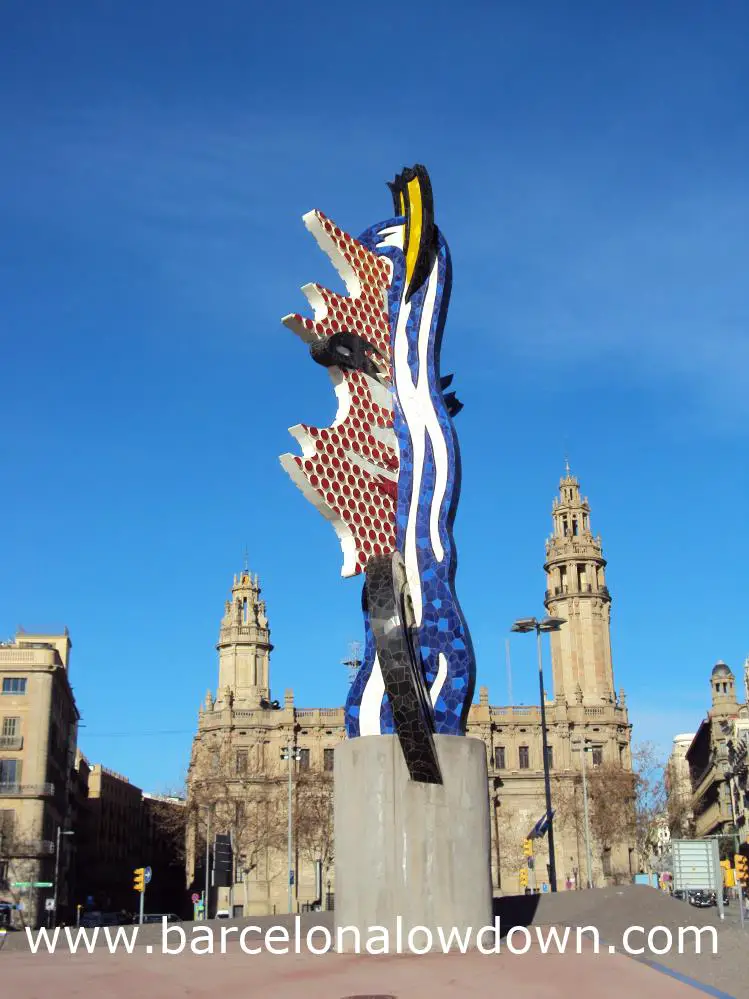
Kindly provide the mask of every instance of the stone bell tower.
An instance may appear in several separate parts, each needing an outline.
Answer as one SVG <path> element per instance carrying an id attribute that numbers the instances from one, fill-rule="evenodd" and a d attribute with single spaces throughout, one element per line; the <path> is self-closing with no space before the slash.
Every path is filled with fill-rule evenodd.
<path id="1" fill-rule="evenodd" d="M 611 597 L 605 583 L 606 561 L 603 557 L 600 537 L 592 535 L 588 499 L 581 498 L 579 482 L 571 473 L 567 462 L 565 475 L 560 480 L 559 493 L 552 505 L 553 532 L 547 541 L 545 569 L 547 579 L 545 605 L 549 615 L 564 618 L 568 623 L 550 635 L 554 693 L 555 700 L 594 706 L 615 701 L 610 632 L 610 615 Z"/>
<path id="2" fill-rule="evenodd" d="M 219 655 L 219 683 L 215 705 L 217 709 L 227 706 L 242 708 L 258 708 L 262 700 L 270 699 L 269 660 L 272 648 L 265 603 L 260 597 L 260 588 L 257 575 L 253 576 L 246 567 L 239 576 L 235 575 L 230 599 L 226 601 L 217 648 Z"/>

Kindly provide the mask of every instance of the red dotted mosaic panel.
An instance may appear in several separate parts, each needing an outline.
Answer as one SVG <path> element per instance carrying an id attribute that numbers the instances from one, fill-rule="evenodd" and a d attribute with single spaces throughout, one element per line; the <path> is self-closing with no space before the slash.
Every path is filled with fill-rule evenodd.
<path id="1" fill-rule="evenodd" d="M 314 454 L 293 459 L 323 504 L 333 510 L 349 528 L 355 544 L 357 573 L 364 569 L 370 557 L 395 551 L 398 450 L 377 438 L 371 430 L 389 431 L 395 444 L 392 407 L 381 406 L 373 400 L 366 375 L 343 368 L 341 372 L 350 394 L 350 407 L 343 421 L 325 429 L 301 425 L 314 447 Z M 360 286 L 359 294 L 346 297 L 318 285 L 313 285 L 327 312 L 312 319 L 296 314 L 284 321 L 306 339 L 321 338 L 341 330 L 348 330 L 364 338 L 387 359 L 388 379 L 392 378 L 390 333 L 387 300 L 390 277 L 390 263 L 373 253 L 319 212 L 313 212 L 318 224 L 357 276 Z"/>

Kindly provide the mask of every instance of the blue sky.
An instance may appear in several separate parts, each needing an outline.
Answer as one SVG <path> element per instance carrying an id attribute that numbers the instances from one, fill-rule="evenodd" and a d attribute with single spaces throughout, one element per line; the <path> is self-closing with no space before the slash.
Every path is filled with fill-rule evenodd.
<path id="1" fill-rule="evenodd" d="M 618 2 L 433 3 L 396 10 L 371 5 L 221 2 L 60 4 L 5 4 L 0 35 L 2 111 L 0 294 L 3 345 L 0 633 L 68 624 L 74 644 L 71 677 L 83 716 L 82 749 L 151 791 L 176 786 L 184 774 L 199 703 L 218 678 L 214 648 L 224 599 L 246 546 L 263 585 L 272 628 L 274 697 L 293 685 L 300 707 L 343 702 L 347 644 L 361 634 L 358 581 L 341 579 L 337 539 L 281 471 L 277 456 L 294 447 L 286 428 L 298 422 L 326 425 L 336 409 L 327 378 L 278 319 L 306 306 L 298 287 L 314 279 L 338 288 L 337 279 L 301 223 L 302 213 L 317 206 L 354 235 L 389 212 L 388 179 L 405 165 L 423 161 L 432 175 L 438 221 L 451 246 L 455 281 L 442 358 L 466 407 L 458 419 L 465 477 L 455 534 L 461 558 L 457 586 L 476 645 L 479 677 L 495 703 L 506 702 L 504 642 L 513 617 L 542 612 L 544 540 L 566 451 L 588 497 L 609 564 L 616 682 L 627 689 L 635 738 L 668 745 L 674 733 L 694 729 L 709 703 L 709 668 L 722 657 L 738 672 L 749 649 L 746 596 L 749 413 L 746 261 L 749 256 L 747 7 L 742 3 L 654 2 L 640 9 Z M 515 698 L 534 700 L 533 644 L 520 636 L 512 642 Z"/>

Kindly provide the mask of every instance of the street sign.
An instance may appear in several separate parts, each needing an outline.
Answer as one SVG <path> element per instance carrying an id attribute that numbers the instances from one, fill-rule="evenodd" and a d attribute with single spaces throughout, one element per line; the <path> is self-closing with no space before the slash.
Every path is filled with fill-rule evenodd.
<path id="1" fill-rule="evenodd" d="M 549 893 L 550 891 L 550 884 L 545 882 L 543 883 L 542 884 L 541 889 L 542 893 Z"/>
<path id="2" fill-rule="evenodd" d="M 149 867 L 145 867 L 144 872 L 144 880 L 145 884 L 149 884 L 152 878 L 152 870 L 150 866 Z"/>
<path id="3" fill-rule="evenodd" d="M 49 888 L 53 887 L 53 882 L 34 882 L 32 887 L 43 888 Z"/>
<path id="4" fill-rule="evenodd" d="M 55 907 L 55 898 L 47 898 L 45 901 L 45 911 L 54 911 Z"/>
<path id="5" fill-rule="evenodd" d="M 16 882 L 12 883 L 12 887 L 17 888 L 27 888 L 32 887 L 32 882 Z"/>
<path id="6" fill-rule="evenodd" d="M 191 901 L 194 903 L 198 903 L 201 899 L 201 895 L 197 893 L 193 893 L 191 897 Z"/>

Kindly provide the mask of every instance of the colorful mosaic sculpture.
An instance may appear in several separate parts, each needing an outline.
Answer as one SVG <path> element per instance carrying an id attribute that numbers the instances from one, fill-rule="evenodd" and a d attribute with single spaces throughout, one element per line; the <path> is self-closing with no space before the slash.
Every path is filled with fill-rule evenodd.
<path id="1" fill-rule="evenodd" d="M 452 418 L 462 407 L 439 370 L 440 348 L 451 285 L 449 248 L 434 222 L 431 186 L 426 169 L 418 165 L 401 173 L 391 184 L 395 217 L 372 226 L 355 240 L 317 210 L 306 215 L 304 221 L 343 279 L 349 295 L 343 297 L 315 283 L 302 288 L 314 310 L 313 319 L 291 314 L 282 321 L 310 345 L 312 359 L 328 368 L 338 399 L 338 413 L 329 429 L 296 425 L 290 432 L 300 442 L 302 455 L 283 455 L 282 464 L 308 499 L 331 521 L 343 547 L 343 576 L 367 574 L 363 604 L 366 641 L 363 659 L 345 704 L 348 737 L 398 733 L 413 779 L 439 780 L 431 733 L 463 735 L 475 685 L 475 664 L 470 638 L 454 589 L 456 558 L 452 532 L 460 481 L 459 453 Z M 412 609 L 393 608 L 402 632 L 387 649 L 388 608 L 370 607 L 373 572 L 380 581 L 377 593 L 391 592 Z M 423 745 L 409 754 L 405 745 L 421 730 Z"/>

